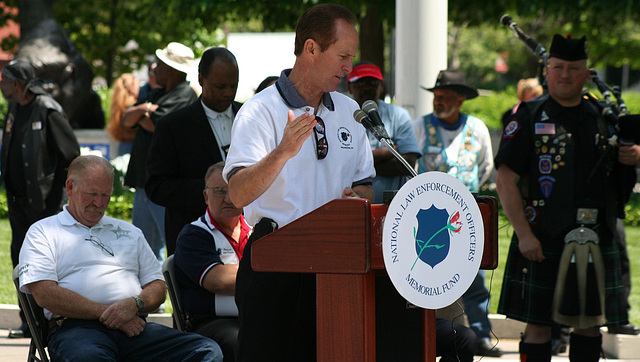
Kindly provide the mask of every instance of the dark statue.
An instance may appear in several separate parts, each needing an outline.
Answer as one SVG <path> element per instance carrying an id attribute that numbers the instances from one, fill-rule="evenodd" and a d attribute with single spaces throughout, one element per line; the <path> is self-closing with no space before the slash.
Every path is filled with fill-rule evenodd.
<path id="1" fill-rule="evenodd" d="M 92 88 L 93 71 L 88 63 L 76 49 L 65 30 L 54 19 L 46 19 L 36 24 L 26 35 L 23 30 L 19 47 L 14 59 L 26 59 L 34 66 L 38 78 L 43 82 L 43 86 L 62 106 L 66 112 L 73 128 L 86 128 L 103 129 L 105 124 L 105 117 L 101 105 L 100 97 Z"/>

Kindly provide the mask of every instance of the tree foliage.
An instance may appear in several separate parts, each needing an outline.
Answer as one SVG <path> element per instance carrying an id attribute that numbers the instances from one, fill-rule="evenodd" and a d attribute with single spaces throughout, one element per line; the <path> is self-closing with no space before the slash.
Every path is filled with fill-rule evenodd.
<path id="1" fill-rule="evenodd" d="M 309 7 L 324 1 L 314 0 L 275 0 L 271 1 L 227 0 L 58 0 L 53 3 L 54 18 L 66 29 L 75 45 L 92 65 L 96 74 L 109 80 L 124 72 L 144 65 L 156 49 L 171 41 L 181 41 L 201 53 L 206 47 L 223 43 L 226 31 L 292 31 L 300 14 Z M 500 80 L 493 70 L 493 64 L 500 53 L 509 52 L 510 72 L 503 76 L 509 79 L 535 75 L 536 60 L 499 20 L 507 12 L 521 28 L 544 46 L 548 47 L 553 33 L 587 35 L 592 66 L 631 64 L 632 68 L 640 69 L 640 2 L 631 0 L 608 1 L 600 0 L 532 0 L 524 2 L 519 0 L 448 0 L 450 32 L 459 35 L 450 38 L 450 50 L 455 49 L 451 62 L 458 64 L 473 77 L 488 83 L 498 84 Z M 395 21 L 395 2 L 382 0 L 335 0 L 351 9 L 361 22 L 361 52 L 365 57 L 389 60 L 389 49 L 379 45 L 390 38 Z M 4 0 L 9 7 L 18 7 L 19 0 Z M 5 14 L 0 19 L 0 26 L 15 15 Z M 12 40 L 3 41 L 2 49 L 10 49 Z"/>
<path id="2" fill-rule="evenodd" d="M 206 47 L 219 44 L 223 37 L 219 35 L 219 28 L 226 18 L 226 13 L 215 8 L 219 6 L 217 2 L 211 1 L 212 8 L 204 9 L 199 8 L 197 3 L 176 1 L 144 0 L 129 1 L 121 0 L 66 0 L 54 2 L 52 16 L 68 33 L 72 41 L 92 66 L 96 75 L 104 77 L 110 85 L 111 80 L 121 74 L 144 66 L 156 49 L 163 47 L 170 41 L 179 41 L 191 47 L 199 55 Z M 8 6 L 17 6 L 17 0 L 5 0 Z M 4 49 L 10 48 L 11 44 L 7 42 L 2 45 Z M 218 11 L 209 11 L 213 8 Z"/>
<path id="3" fill-rule="evenodd" d="M 224 19 L 219 12 L 198 12 L 194 6 L 180 6 L 171 1 L 141 0 L 134 1 L 116 0 L 67 0 L 56 2 L 54 8 L 56 20 L 69 32 L 71 39 L 93 66 L 95 72 L 109 80 L 120 74 L 145 65 L 148 61 L 147 57 L 153 54 L 156 49 L 164 47 L 169 41 L 179 41 L 193 48 L 198 56 L 207 46 L 216 45 L 220 42 L 216 37 L 216 31 Z"/>
<path id="4" fill-rule="evenodd" d="M 587 35 L 590 60 L 593 66 L 600 67 L 607 65 L 618 66 L 626 63 L 637 69 L 640 68 L 640 22 L 640 2 L 631 0 L 608 1 L 578 0 L 532 0 L 528 1 L 506 0 L 489 2 L 473 0 L 449 0 L 449 9 L 450 19 L 456 24 L 468 23 L 471 27 L 482 24 L 493 25 L 507 29 L 498 22 L 504 13 L 509 13 L 522 29 L 548 49 L 553 33 L 577 36 Z"/>

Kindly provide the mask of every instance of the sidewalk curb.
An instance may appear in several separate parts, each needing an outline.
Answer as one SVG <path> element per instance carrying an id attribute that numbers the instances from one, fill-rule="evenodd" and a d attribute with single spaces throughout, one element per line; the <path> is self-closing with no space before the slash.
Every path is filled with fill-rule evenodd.
<path id="1" fill-rule="evenodd" d="M 520 339 L 520 334 L 524 329 L 524 323 L 518 321 L 507 319 L 504 315 L 490 314 L 489 316 L 492 324 L 493 330 L 496 336 L 501 339 Z M 21 323 L 19 316 L 19 310 L 17 305 L 0 304 L 0 329 L 11 329 L 18 328 Z M 166 313 L 162 314 L 150 314 L 147 321 L 165 325 L 171 327 L 173 324 L 171 314 Z"/>
<path id="2" fill-rule="evenodd" d="M 638 358 L 638 352 L 640 345 L 640 336 L 613 335 L 606 333 L 603 328 L 603 348 L 609 358 L 616 358 L 627 359 L 631 361 L 640 361 Z M 489 315 L 495 337 L 493 342 L 498 342 L 495 339 L 506 341 L 519 341 L 521 332 L 524 332 L 525 323 L 509 319 L 507 319 L 504 315 L 494 314 Z M 9 330 L 20 326 L 19 308 L 15 305 L 0 304 L 0 330 Z M 162 314 L 150 314 L 146 321 L 165 325 L 169 327 L 173 326 L 171 314 L 166 313 Z"/>
<path id="3" fill-rule="evenodd" d="M 19 316 L 19 309 L 17 305 L 4 304 L 0 304 L 0 329 L 11 329 L 19 327 L 21 323 Z"/>
<path id="4" fill-rule="evenodd" d="M 14 329 L 20 327 L 21 323 L 19 316 L 19 309 L 17 305 L 4 304 L 0 304 L 0 329 Z M 150 314 L 147 319 L 147 321 L 165 325 L 171 327 L 173 326 L 172 318 L 171 314 L 164 313 L 162 314 Z"/>

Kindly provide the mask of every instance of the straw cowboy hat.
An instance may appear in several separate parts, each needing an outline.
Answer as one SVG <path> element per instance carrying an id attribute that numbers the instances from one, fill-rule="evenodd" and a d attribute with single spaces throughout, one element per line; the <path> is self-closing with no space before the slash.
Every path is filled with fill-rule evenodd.
<path id="1" fill-rule="evenodd" d="M 186 74 L 189 73 L 192 64 L 194 60 L 194 54 L 192 50 L 183 44 L 175 42 L 171 42 L 163 49 L 157 49 L 155 53 L 158 59 L 172 68 L 177 70 Z"/>

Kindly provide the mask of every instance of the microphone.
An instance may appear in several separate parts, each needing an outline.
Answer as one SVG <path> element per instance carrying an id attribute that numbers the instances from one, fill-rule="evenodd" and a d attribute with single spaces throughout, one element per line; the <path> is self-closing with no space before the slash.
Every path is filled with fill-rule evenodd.
<path id="1" fill-rule="evenodd" d="M 367 100 L 362 104 L 362 109 L 371 120 L 372 124 L 376 129 L 380 137 L 378 135 L 374 134 L 378 139 L 383 138 L 392 143 L 392 142 L 386 130 L 378 112 L 378 107 L 374 100 Z"/>
<path id="2" fill-rule="evenodd" d="M 363 110 L 358 109 L 354 112 L 353 116 L 356 121 L 364 126 L 378 141 L 392 145 L 394 145 L 383 126 L 375 125 L 373 121 L 367 115 Z"/>
<path id="3" fill-rule="evenodd" d="M 357 122 L 361 124 L 371 133 L 372 133 L 379 141 L 380 137 L 378 137 L 377 133 L 371 120 L 366 114 L 365 112 L 360 109 L 358 109 L 354 112 L 353 116 L 356 121 Z"/>
<path id="4" fill-rule="evenodd" d="M 382 126 L 374 125 L 372 121 L 363 110 L 358 109 L 354 112 L 353 116 L 356 121 L 361 124 L 371 133 L 375 136 L 377 140 L 381 142 L 406 169 L 409 177 L 413 177 L 417 175 L 416 171 L 413 167 L 409 165 L 407 161 L 394 149 L 393 144 L 386 134 L 386 132 Z M 383 137 L 383 132 L 386 137 L 388 138 Z"/>

